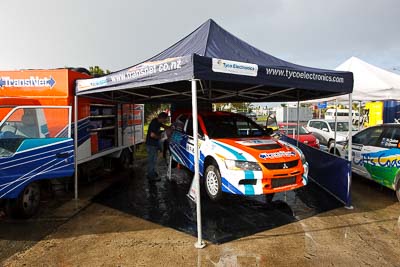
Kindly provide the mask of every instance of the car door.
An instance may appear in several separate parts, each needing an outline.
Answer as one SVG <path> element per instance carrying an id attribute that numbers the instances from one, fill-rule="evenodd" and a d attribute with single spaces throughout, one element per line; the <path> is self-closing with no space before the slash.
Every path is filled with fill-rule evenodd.
<path id="1" fill-rule="evenodd" d="M 328 145 L 328 142 L 332 135 L 332 132 L 330 128 L 328 123 L 324 121 L 321 121 L 321 126 L 320 124 L 321 130 L 322 140 L 325 145 Z"/>
<path id="2" fill-rule="evenodd" d="M 187 166 L 190 170 L 194 171 L 194 147 L 193 128 L 193 118 L 194 117 L 190 116 L 185 125 L 185 138 L 187 138 L 186 145 L 186 154 L 189 160 L 189 165 Z M 200 144 L 202 140 L 203 140 L 204 136 L 203 132 L 199 124 L 198 125 L 198 139 Z"/>
<path id="3" fill-rule="evenodd" d="M 324 139 L 321 133 L 322 132 L 321 121 L 310 121 L 308 124 L 308 130 L 313 133 L 320 142 L 320 143 L 324 143 Z"/>
<path id="4" fill-rule="evenodd" d="M 188 115 L 184 114 L 182 114 L 178 116 L 176 120 L 173 124 L 173 131 L 170 142 L 169 147 L 172 154 L 173 159 L 177 162 L 181 164 L 186 167 L 188 167 L 189 163 L 186 147 L 187 145 L 188 137 L 185 131 L 186 125 L 187 125 Z"/>
<path id="5" fill-rule="evenodd" d="M 400 127 L 393 125 L 389 127 L 384 127 L 384 130 L 376 145 L 372 146 L 365 146 L 362 152 L 365 158 L 366 154 L 374 163 L 369 165 L 363 164 L 373 180 L 377 182 L 390 188 L 393 188 L 395 178 L 400 166 L 399 161 L 399 149 L 400 131 Z"/>
<path id="6" fill-rule="evenodd" d="M 352 141 L 352 170 L 362 176 L 368 178 L 372 178 L 366 167 L 366 165 L 371 164 L 372 159 L 370 154 L 377 151 L 378 147 L 379 141 L 383 132 L 383 127 L 379 126 L 375 127 L 368 128 L 361 132 L 353 136 Z"/>
<path id="7" fill-rule="evenodd" d="M 0 170 L 0 196 L 15 197 L 25 184 L 38 180 L 65 177 L 71 176 L 74 172 L 74 151 L 73 140 L 71 137 L 71 107 L 26 106 L 28 107 L 16 107 L 11 111 L 0 127 Z"/>

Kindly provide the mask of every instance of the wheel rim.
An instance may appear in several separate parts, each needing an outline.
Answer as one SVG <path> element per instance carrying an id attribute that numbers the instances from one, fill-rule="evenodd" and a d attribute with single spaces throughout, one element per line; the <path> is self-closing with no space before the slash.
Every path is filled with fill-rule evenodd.
<path id="1" fill-rule="evenodd" d="M 31 185 L 25 188 L 22 200 L 22 206 L 26 213 L 30 213 L 36 209 L 36 207 L 38 207 L 40 199 L 40 192 L 38 187 L 33 185 Z"/>
<path id="2" fill-rule="evenodd" d="M 206 180 L 207 188 L 210 194 L 214 196 L 218 193 L 219 189 L 219 185 L 218 178 L 215 172 L 213 171 L 209 171 L 207 174 Z"/>

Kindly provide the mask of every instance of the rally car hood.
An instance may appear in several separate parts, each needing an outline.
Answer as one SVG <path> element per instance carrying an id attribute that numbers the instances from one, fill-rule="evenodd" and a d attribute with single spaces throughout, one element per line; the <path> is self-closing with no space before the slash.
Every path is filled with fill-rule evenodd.
<path id="1" fill-rule="evenodd" d="M 268 162 L 272 161 L 277 162 L 284 162 L 301 158 L 299 155 L 293 148 L 286 145 L 282 142 L 274 138 L 268 137 L 260 137 L 258 138 L 229 138 L 214 139 L 217 141 L 230 145 L 250 154 L 254 157 L 261 162 Z"/>

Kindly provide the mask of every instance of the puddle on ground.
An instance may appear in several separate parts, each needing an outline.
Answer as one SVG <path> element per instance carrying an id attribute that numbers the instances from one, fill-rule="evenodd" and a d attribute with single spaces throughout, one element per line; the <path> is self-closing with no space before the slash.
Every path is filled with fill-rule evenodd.
<path id="1" fill-rule="evenodd" d="M 344 205 L 315 184 L 311 182 L 305 187 L 292 191 L 275 194 L 272 203 L 266 203 L 263 196 L 246 197 L 226 194 L 220 202 L 211 202 L 202 191 L 201 201 L 203 238 L 213 243 L 219 244 L 294 222 Z M 186 195 L 189 190 L 191 182 L 191 176 L 184 170 L 173 169 L 173 182 L 168 181 L 165 176 L 166 170 L 165 167 L 158 170 L 161 175 L 161 181 L 155 182 L 148 181 L 141 170 L 137 170 L 128 178 L 116 183 L 98 195 L 93 201 L 101 204 L 164 226 L 175 229 L 197 237 L 196 212 L 196 205 Z"/>

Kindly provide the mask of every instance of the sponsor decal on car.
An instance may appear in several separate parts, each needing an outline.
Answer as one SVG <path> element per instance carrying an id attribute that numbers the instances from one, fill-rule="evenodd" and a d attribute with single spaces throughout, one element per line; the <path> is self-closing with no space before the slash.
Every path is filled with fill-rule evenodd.
<path id="1" fill-rule="evenodd" d="M 291 157 L 296 156 L 296 153 L 292 151 L 278 151 L 280 152 L 266 153 L 260 153 L 259 156 L 262 159 L 273 159 L 285 157 Z"/>

